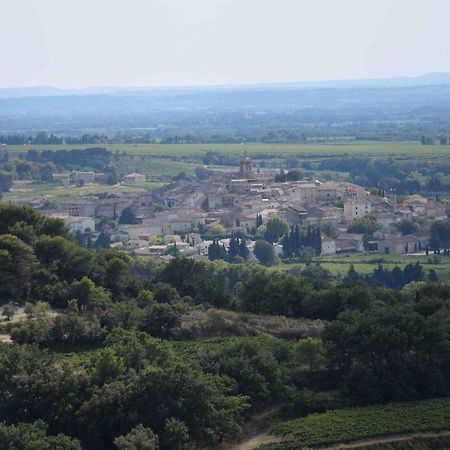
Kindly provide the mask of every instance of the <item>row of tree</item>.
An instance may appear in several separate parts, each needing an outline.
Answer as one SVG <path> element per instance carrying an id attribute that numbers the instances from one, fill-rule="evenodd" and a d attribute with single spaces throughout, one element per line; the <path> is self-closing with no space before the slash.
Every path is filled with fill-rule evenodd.
<path id="1" fill-rule="evenodd" d="M 319 227 L 308 226 L 305 233 L 302 231 L 298 225 L 292 226 L 290 231 L 284 235 L 282 242 L 284 255 L 286 258 L 297 257 L 300 255 L 301 251 L 307 248 L 313 248 L 316 255 L 320 255 L 322 247 L 322 238 L 321 231 Z"/>
<path id="2" fill-rule="evenodd" d="M 232 263 L 237 261 L 244 262 L 246 261 L 249 255 L 249 251 L 247 247 L 246 240 L 242 238 L 241 239 L 235 236 L 232 236 L 229 242 L 228 251 L 223 243 L 222 245 L 214 238 L 212 244 L 209 245 L 208 250 L 208 259 L 212 261 L 217 260 L 224 260 Z"/>

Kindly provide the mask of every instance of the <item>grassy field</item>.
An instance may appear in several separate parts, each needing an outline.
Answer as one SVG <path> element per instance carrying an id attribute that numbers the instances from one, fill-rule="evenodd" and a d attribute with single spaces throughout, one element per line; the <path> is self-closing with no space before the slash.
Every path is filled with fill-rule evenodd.
<path id="1" fill-rule="evenodd" d="M 450 280 L 450 258 L 442 255 L 436 256 L 432 254 L 426 255 L 390 255 L 368 254 L 342 254 L 329 257 L 316 258 L 316 261 L 320 263 L 322 267 L 330 271 L 332 275 L 336 276 L 338 275 L 345 276 L 352 264 L 357 272 L 361 274 L 371 274 L 380 262 L 384 268 L 391 270 L 396 266 L 403 268 L 410 263 L 420 262 L 426 272 L 434 268 L 440 280 Z M 296 264 L 283 264 L 271 267 L 271 270 L 303 270 L 306 266 L 303 262 Z"/>
<path id="2" fill-rule="evenodd" d="M 343 143 L 316 143 L 294 144 L 214 144 L 109 144 L 87 145 L 54 145 L 38 146 L 34 145 L 12 146 L 4 147 L 9 151 L 15 153 L 25 152 L 32 148 L 41 149 L 56 150 L 91 147 L 98 146 L 119 153 L 155 155 L 178 155 L 183 154 L 190 155 L 201 154 L 210 150 L 219 152 L 232 153 L 242 153 L 245 149 L 254 154 L 307 155 L 343 155 L 347 154 L 364 155 L 419 155 L 423 154 L 450 155 L 450 146 L 442 146 L 438 145 L 424 147 L 418 142 L 387 142 L 365 141 L 351 141 Z"/>
<path id="3" fill-rule="evenodd" d="M 422 431 L 448 430 L 450 426 L 450 398 L 443 398 L 416 402 L 400 403 L 395 403 L 356 408 L 350 408 L 329 411 L 279 423 L 273 430 L 274 434 L 283 436 L 287 439 L 279 443 L 264 445 L 259 449 L 270 450 L 297 450 L 311 446 L 316 446 L 353 441 L 359 439 Z"/>

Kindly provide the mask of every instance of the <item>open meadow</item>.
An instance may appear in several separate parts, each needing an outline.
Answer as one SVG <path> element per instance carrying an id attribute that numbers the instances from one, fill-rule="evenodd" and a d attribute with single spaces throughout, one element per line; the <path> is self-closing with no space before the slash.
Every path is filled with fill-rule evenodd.
<path id="1" fill-rule="evenodd" d="M 323 268 L 328 270 L 334 276 L 338 276 L 345 277 L 352 264 L 358 274 L 365 275 L 372 274 L 380 263 L 385 269 L 392 270 L 395 266 L 403 269 L 408 264 L 419 262 L 427 273 L 430 269 L 434 269 L 440 281 L 450 280 L 450 261 L 448 256 L 441 255 L 425 254 L 395 255 L 380 255 L 376 253 L 356 254 L 346 253 L 330 256 L 316 258 L 312 264 L 318 263 Z M 300 263 L 288 264 L 284 263 L 273 267 L 270 270 L 300 271 L 306 268 L 306 263 Z"/>

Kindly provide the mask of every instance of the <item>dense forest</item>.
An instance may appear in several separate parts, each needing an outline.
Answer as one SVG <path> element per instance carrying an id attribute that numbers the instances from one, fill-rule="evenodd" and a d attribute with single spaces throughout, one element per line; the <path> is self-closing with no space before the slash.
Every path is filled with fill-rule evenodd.
<path id="1" fill-rule="evenodd" d="M 148 258 L 133 258 L 111 248 L 95 251 L 79 247 L 61 221 L 44 217 L 34 210 L 25 207 L 1 205 L 0 210 L 0 298 L 6 320 L 0 325 L 13 341 L 0 347 L 0 442 L 13 442 L 16 449 L 142 449 L 172 449 L 216 448 L 223 443 L 239 440 L 242 426 L 253 414 L 277 405 L 283 417 L 296 417 L 310 413 L 350 406 L 414 400 L 450 395 L 450 289 L 447 283 L 414 281 L 394 289 L 369 284 L 361 277 L 340 280 L 322 276 L 321 270 L 302 273 L 274 271 L 252 264 L 230 264 L 224 261 L 198 262 L 177 257 L 167 264 Z M 318 321 L 314 332 L 304 332 L 300 339 L 287 336 L 275 338 L 264 334 L 245 335 L 236 322 L 216 321 L 206 334 L 185 328 L 186 317 L 200 307 L 243 318 L 281 315 L 295 320 Z M 402 275 L 412 281 L 419 268 L 409 267 Z M 13 319 L 18 307 L 25 311 L 22 320 Z"/>

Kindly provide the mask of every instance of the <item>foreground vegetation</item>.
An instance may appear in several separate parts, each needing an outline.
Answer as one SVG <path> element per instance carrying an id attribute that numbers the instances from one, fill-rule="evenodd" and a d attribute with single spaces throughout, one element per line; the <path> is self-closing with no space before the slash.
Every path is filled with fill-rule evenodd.
<path id="1" fill-rule="evenodd" d="M 293 450 L 311 446 L 317 446 L 357 440 L 365 438 L 383 436 L 402 433 L 409 433 L 421 431 L 438 431 L 448 429 L 450 421 L 450 398 L 404 403 L 395 403 L 356 408 L 349 408 L 324 412 L 319 414 L 313 414 L 303 418 L 282 422 L 274 427 L 273 433 L 286 437 L 286 442 L 267 445 L 262 448 L 268 450 Z"/>
<path id="2" fill-rule="evenodd" d="M 178 257 L 166 264 L 153 259 L 133 258 L 110 248 L 96 251 L 79 247 L 61 220 L 41 216 L 37 211 L 24 207 L 0 205 L 0 301 L 5 321 L 0 324 L 0 332 L 11 338 L 12 343 L 0 345 L 0 419 L 5 423 L 0 435 L 15 441 L 16 448 L 27 449 L 27 436 L 34 436 L 35 448 L 129 450 L 142 448 L 166 450 L 212 449 L 242 438 L 242 427 L 251 415 L 277 407 L 282 418 L 301 417 L 336 409 L 347 418 L 348 408 L 395 402 L 409 402 L 450 396 L 450 288 L 448 283 L 413 281 L 423 270 L 415 264 L 404 267 L 402 285 L 394 289 L 367 284 L 367 277 L 343 278 L 323 277 L 323 271 L 275 272 L 257 264 L 231 264 L 222 260 L 199 262 Z M 435 417 L 419 409 L 414 417 Z M 449 410 L 441 409 L 442 418 Z"/>

